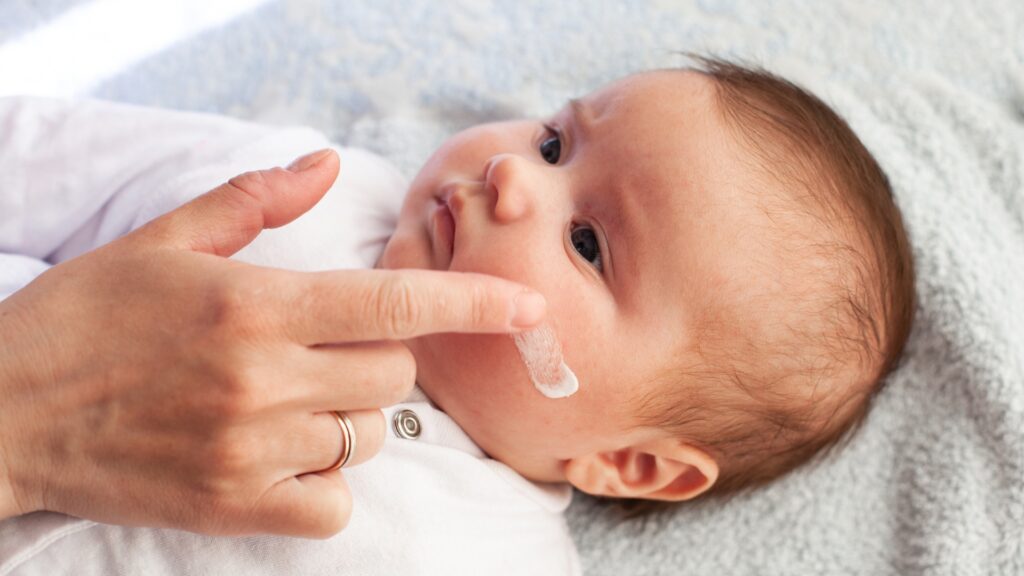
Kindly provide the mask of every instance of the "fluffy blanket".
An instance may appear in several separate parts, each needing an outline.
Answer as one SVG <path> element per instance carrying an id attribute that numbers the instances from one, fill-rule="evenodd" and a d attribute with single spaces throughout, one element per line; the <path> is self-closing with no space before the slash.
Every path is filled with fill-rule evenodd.
<path id="1" fill-rule="evenodd" d="M 655 2 L 483 2 L 283 0 L 262 3 L 223 24 L 179 41 L 78 89 L 92 96 L 149 105 L 217 112 L 274 123 L 309 123 L 344 143 L 370 148 L 394 160 L 409 176 L 448 132 L 485 120 L 549 113 L 565 100 L 632 71 L 683 64 L 680 51 L 704 51 L 761 63 L 822 95 L 847 118 L 890 175 L 915 248 L 920 305 L 905 360 L 875 404 L 866 424 L 844 449 L 761 490 L 724 501 L 696 502 L 669 513 L 630 519 L 580 494 L 569 512 L 587 574 L 1024 574 L 1024 85 L 1024 4 L 1014 0 L 920 2 L 679 0 Z M 5 0 L 0 6 L 0 51 L 30 29 L 40 29 L 70 10 L 86 10 L 113 0 Z M 112 42 L 103 29 L 130 29 L 132 22 L 92 21 L 94 33 L 70 38 L 56 63 L 75 69 L 76 42 Z M 184 22 L 216 1 L 142 2 L 176 7 Z M 40 65 L 34 74 L 55 73 Z"/>

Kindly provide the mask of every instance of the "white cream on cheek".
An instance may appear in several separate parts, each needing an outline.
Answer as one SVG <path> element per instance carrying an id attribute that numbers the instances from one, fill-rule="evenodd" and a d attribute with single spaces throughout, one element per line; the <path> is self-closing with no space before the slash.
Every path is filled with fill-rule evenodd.
<path id="1" fill-rule="evenodd" d="M 580 386 L 576 376 L 563 360 L 560 344 L 552 329 L 544 324 L 537 328 L 513 335 L 513 339 L 522 359 L 535 386 L 541 393 L 550 398 L 563 398 L 574 394 Z"/>

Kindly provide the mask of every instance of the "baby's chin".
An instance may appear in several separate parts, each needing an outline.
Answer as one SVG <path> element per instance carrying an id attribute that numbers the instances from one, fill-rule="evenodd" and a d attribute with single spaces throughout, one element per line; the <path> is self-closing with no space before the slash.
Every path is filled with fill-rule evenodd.
<path id="1" fill-rule="evenodd" d="M 421 238 L 413 231 L 400 228 L 391 236 L 373 267 L 379 269 L 433 269 L 429 245 L 425 245 Z"/>
<path id="2" fill-rule="evenodd" d="M 470 390 L 462 384 L 470 379 L 463 377 L 463 369 L 467 356 L 452 348 L 450 340 L 455 336 L 466 336 L 447 334 L 431 334 L 403 341 L 412 354 L 416 363 L 417 371 L 416 385 L 442 410 L 458 421 L 461 412 L 457 407 L 452 412 L 447 409 L 454 404 L 464 405 L 471 404 L 470 400 L 478 390 Z"/>
<path id="3" fill-rule="evenodd" d="M 502 386 L 493 376 L 491 357 L 495 336 L 445 333 L 426 335 L 403 342 L 414 356 L 417 368 L 417 385 L 444 411 L 465 427 L 472 427 L 472 422 L 460 421 L 466 413 L 478 414 L 485 413 L 491 408 L 490 402 L 499 391 L 494 388 Z"/>

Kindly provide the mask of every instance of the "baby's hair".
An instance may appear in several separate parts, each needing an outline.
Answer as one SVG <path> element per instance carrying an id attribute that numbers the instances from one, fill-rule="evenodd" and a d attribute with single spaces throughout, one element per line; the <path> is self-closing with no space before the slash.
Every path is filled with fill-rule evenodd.
<path id="1" fill-rule="evenodd" d="M 684 70 L 702 73 L 713 81 L 718 112 L 750 154 L 753 165 L 775 185 L 752 191 L 752 202 L 763 209 L 772 223 L 785 222 L 786 226 L 770 225 L 766 245 L 786 258 L 786 269 L 766 272 L 787 288 L 770 294 L 743 292 L 737 299 L 722 295 L 719 305 L 706 311 L 698 326 L 695 347 L 688 356 L 694 361 L 665 373 L 669 386 L 638 399 L 637 410 L 647 425 L 657 426 L 709 452 L 719 464 L 719 478 L 708 494 L 728 495 L 771 481 L 849 439 L 865 418 L 870 400 L 881 388 L 885 378 L 897 365 L 911 327 L 915 305 L 913 260 L 904 226 L 885 174 L 845 121 L 818 98 L 794 84 L 760 68 L 709 57 L 689 55 L 698 65 Z M 734 307 L 759 311 L 754 327 L 742 322 Z M 784 284 L 791 269 L 810 281 Z"/>

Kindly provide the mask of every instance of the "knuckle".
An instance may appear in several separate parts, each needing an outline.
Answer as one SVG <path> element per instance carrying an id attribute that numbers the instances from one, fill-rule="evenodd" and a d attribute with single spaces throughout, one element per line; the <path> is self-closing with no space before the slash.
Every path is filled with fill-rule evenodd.
<path id="1" fill-rule="evenodd" d="M 392 405 L 400 402 L 407 398 L 415 385 L 417 370 L 415 358 L 406 346 L 399 342 L 389 341 L 378 344 L 380 347 L 369 364 L 362 381 L 372 393 L 370 399 L 375 407 Z"/>
<path id="2" fill-rule="evenodd" d="M 200 459 L 200 465 L 205 472 L 202 478 L 201 484 L 204 492 L 215 498 L 222 498 L 236 494 L 252 466 L 254 458 L 254 447 L 239 435 L 235 437 L 225 435 L 211 442 L 203 452 Z"/>
<path id="3" fill-rule="evenodd" d="M 248 197 L 254 200 L 258 201 L 266 194 L 270 187 L 270 184 L 263 171 L 249 171 L 232 178 L 226 183 L 243 194 L 242 198 Z"/>
<path id="4" fill-rule="evenodd" d="M 482 326 L 487 324 L 490 317 L 490 314 L 494 307 L 491 301 L 491 294 L 482 286 L 476 285 L 471 288 L 470 294 L 469 305 L 470 322 L 475 326 Z"/>
<path id="5" fill-rule="evenodd" d="M 381 380 L 389 405 L 401 402 L 410 394 L 415 385 L 417 373 L 417 365 L 414 357 L 407 347 L 400 343 L 394 343 L 392 357 L 389 363 L 389 375 Z"/>
<path id="6" fill-rule="evenodd" d="M 211 318 L 214 325 L 218 327 L 233 327 L 244 324 L 248 320 L 250 309 L 252 305 L 253 290 L 245 283 L 233 279 L 220 282 L 213 289 L 208 301 L 211 309 Z"/>
<path id="7" fill-rule="evenodd" d="M 393 337 L 402 338 L 412 335 L 419 324 L 421 311 L 416 304 L 414 287 L 408 279 L 400 275 L 392 275 L 378 286 L 375 296 L 371 299 L 374 305 L 373 315 L 380 320 L 382 330 Z"/>
<path id="8" fill-rule="evenodd" d="M 248 417 L 262 409 L 268 402 L 267 394 L 257 382 L 256 378 L 251 374 L 252 370 L 244 367 L 238 367 L 221 375 L 219 380 L 209 396 L 210 400 L 208 406 L 212 418 L 223 421 L 236 421 Z"/>
<path id="9" fill-rule="evenodd" d="M 269 285 L 253 274 L 233 274 L 228 278 L 216 283 L 208 297 L 208 317 L 214 332 L 226 337 L 231 341 L 254 338 L 266 333 L 270 329 L 269 312 L 272 308 Z"/>

